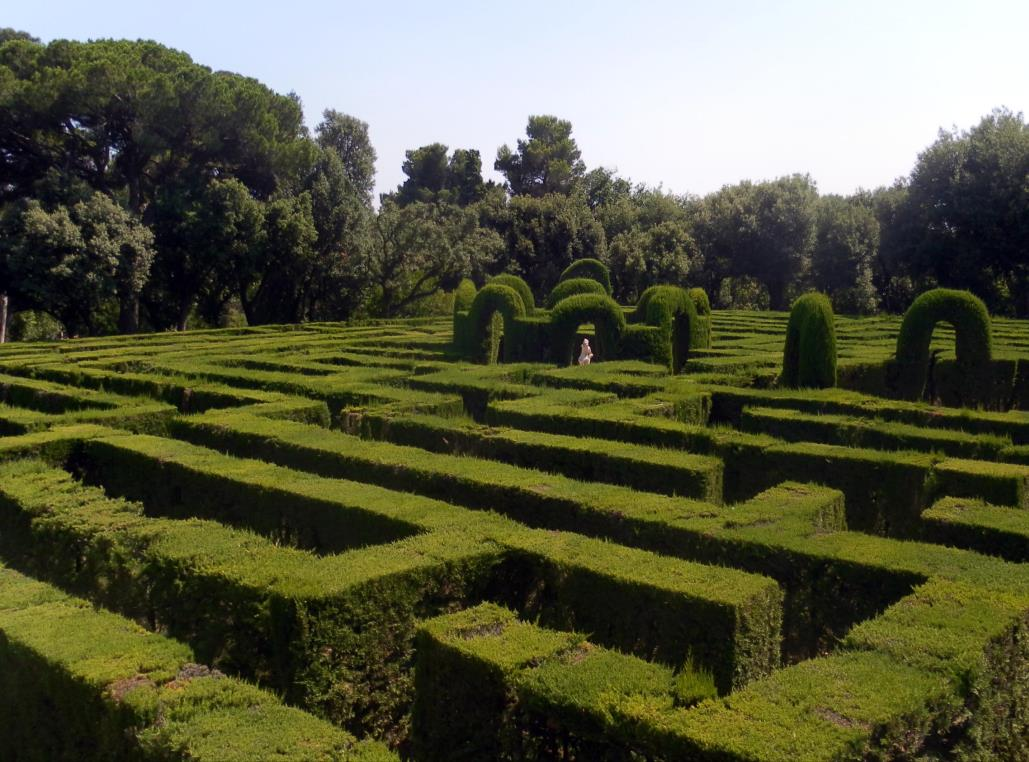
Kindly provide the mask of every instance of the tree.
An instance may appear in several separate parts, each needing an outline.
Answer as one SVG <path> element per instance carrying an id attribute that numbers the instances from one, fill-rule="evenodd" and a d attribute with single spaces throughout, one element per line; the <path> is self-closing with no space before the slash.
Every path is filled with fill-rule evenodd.
<path id="1" fill-rule="evenodd" d="M 448 147 L 440 143 L 433 143 L 407 152 L 402 168 L 407 178 L 398 188 L 393 197 L 397 204 L 404 205 L 417 202 L 428 203 L 448 203 L 466 206 L 481 200 L 487 191 L 481 173 L 481 159 L 478 150 L 456 149 L 448 160 Z"/>
<path id="2" fill-rule="evenodd" d="M 155 261 L 153 278 L 148 293 L 151 312 L 163 322 L 170 322 L 180 330 L 187 329 L 190 312 L 199 299 L 206 296 L 216 305 L 223 303 L 231 293 L 245 294 L 256 277 L 254 273 L 261 267 L 264 244 L 264 207 L 239 180 L 214 180 L 199 188 L 168 186 L 155 199 L 153 213 L 157 245 L 161 254 Z"/>
<path id="3" fill-rule="evenodd" d="M 916 271 L 930 275 L 941 285 L 970 289 L 982 296 L 992 310 L 1001 311 L 1013 301 L 1017 315 L 1029 315 L 1029 205 L 1026 201 L 1026 179 L 1029 175 L 1029 128 L 1022 115 L 998 108 L 968 131 L 941 131 L 936 142 L 919 155 L 908 189 L 908 208 L 918 232 L 913 243 L 912 264 Z"/>
<path id="4" fill-rule="evenodd" d="M 529 117 L 526 131 L 528 140 L 518 139 L 516 150 L 512 151 L 506 144 L 498 149 L 494 168 L 503 173 L 507 180 L 509 190 L 514 196 L 526 195 L 539 198 L 549 194 L 570 194 L 578 185 L 585 173 L 585 167 L 575 140 L 571 136 L 572 126 L 570 122 L 547 115 Z"/>
<path id="5" fill-rule="evenodd" d="M 304 186 L 311 198 L 312 218 L 316 233 L 315 256 L 312 262 L 311 282 L 307 290 L 307 308 L 310 319 L 347 319 L 364 301 L 368 285 L 367 273 L 363 269 L 363 255 L 369 244 L 373 213 L 366 203 L 366 199 L 353 188 L 337 153 L 332 150 L 324 150 Z"/>
<path id="6" fill-rule="evenodd" d="M 581 194 L 570 196 L 551 194 L 542 197 L 514 196 L 506 209 L 501 231 L 506 243 L 506 250 L 497 263 L 498 269 L 521 275 L 539 297 L 548 293 L 558 281 L 561 272 L 576 259 L 587 257 L 604 260 L 606 256 L 606 241 L 603 229 L 593 216 Z"/>
<path id="7" fill-rule="evenodd" d="M 57 40 L 45 46 L 14 40 L 0 45 L 0 174 L 0 200 L 39 198 L 47 208 L 70 207 L 97 191 L 120 200 L 130 213 L 155 230 L 157 283 L 152 283 L 146 303 L 152 325 L 184 325 L 190 308 L 201 294 L 218 294 L 218 282 L 194 282 L 195 274 L 217 274 L 221 254 L 185 230 L 199 221 L 213 230 L 219 223 L 197 206 L 212 183 L 235 179 L 260 202 L 297 184 L 314 162 L 318 150 L 305 131 L 299 100 L 293 95 L 278 95 L 254 80 L 226 72 L 214 72 L 193 62 L 187 55 L 152 42 L 102 41 L 84 43 Z M 173 295 L 171 306 L 153 299 L 158 294 Z M 192 218 L 170 219 L 172 210 L 193 214 Z M 188 240 L 200 248 L 191 252 L 182 243 Z M 197 252 L 205 252 L 211 261 L 200 263 Z"/>
<path id="8" fill-rule="evenodd" d="M 49 212 L 36 200 L 27 201 L 20 216 L 21 229 L 10 252 L 8 263 L 12 280 L 28 307 L 45 311 L 56 317 L 70 333 L 91 335 L 103 331 L 113 319 L 112 308 L 119 294 L 119 270 L 124 274 L 132 271 L 141 255 L 145 259 L 149 239 L 146 233 L 125 224 L 118 213 L 112 213 L 108 201 L 91 199 L 70 209 L 61 205 Z M 123 241 L 118 238 L 119 233 L 128 236 Z"/>
<path id="9" fill-rule="evenodd" d="M 623 302 L 633 303 L 647 287 L 664 283 L 685 285 L 688 274 L 701 263 L 699 249 L 691 234 L 688 218 L 680 199 L 659 189 L 649 189 L 641 184 L 626 194 L 617 192 L 595 209 L 595 214 L 603 226 L 610 242 L 608 252 L 616 298 Z"/>
<path id="10" fill-rule="evenodd" d="M 477 210 L 460 208 L 453 205 L 428 204 L 416 202 L 402 208 L 388 199 L 381 208 L 374 224 L 373 243 L 368 252 L 365 265 L 377 292 L 374 313 L 387 317 L 396 316 L 402 309 L 443 289 L 454 289 L 462 279 L 497 255 L 503 244 L 495 232 L 479 227 Z"/>
<path id="11" fill-rule="evenodd" d="M 318 258 L 317 246 L 318 232 L 313 219 L 311 195 L 305 192 L 296 196 L 288 196 L 274 199 L 264 204 L 264 220 L 262 244 L 252 250 L 244 260 L 247 266 L 234 268 L 239 274 L 238 295 L 249 324 L 283 323 L 300 322 L 307 318 L 310 296 L 318 269 L 316 265 Z"/>
<path id="12" fill-rule="evenodd" d="M 333 149 L 342 161 L 346 176 L 356 192 L 370 205 L 374 186 L 376 153 L 370 141 L 367 123 L 349 115 L 327 108 L 323 113 L 323 121 L 317 126 L 315 131 L 318 144 L 322 149 Z"/>
<path id="13" fill-rule="evenodd" d="M 7 27 L 0 29 L 0 44 L 14 40 L 18 40 L 31 43 L 36 45 L 41 44 L 41 40 L 26 32 Z"/>
<path id="14" fill-rule="evenodd" d="M 100 262 L 115 261 L 115 289 L 119 305 L 118 329 L 122 333 L 133 333 L 139 331 L 139 317 L 140 295 L 148 280 L 155 255 L 153 234 L 149 228 L 103 193 L 94 193 L 87 201 L 78 203 L 73 210 L 73 218 L 79 227 L 85 246 L 93 251 L 91 260 Z"/>
<path id="15" fill-rule="evenodd" d="M 782 310 L 788 306 L 789 291 L 797 285 L 807 271 L 815 234 L 815 204 L 818 192 L 808 175 L 793 175 L 757 184 L 746 181 L 734 186 L 727 186 L 705 198 L 695 224 L 695 230 L 706 264 L 714 282 L 707 287 L 717 293 L 722 278 L 755 277 L 768 290 L 771 308 Z"/>
<path id="16" fill-rule="evenodd" d="M 812 251 L 811 280 L 816 289 L 828 295 L 836 312 L 855 314 L 870 314 L 877 310 L 879 299 L 873 280 L 873 270 L 879 244 L 879 224 L 873 212 L 864 205 L 835 195 L 819 198 L 817 205 L 815 243 Z"/>

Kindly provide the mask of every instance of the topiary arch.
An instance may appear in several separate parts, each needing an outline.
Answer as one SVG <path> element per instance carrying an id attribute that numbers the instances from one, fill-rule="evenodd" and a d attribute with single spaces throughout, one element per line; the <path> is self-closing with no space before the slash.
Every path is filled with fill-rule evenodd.
<path id="1" fill-rule="evenodd" d="M 711 348 L 711 306 L 707 293 L 701 287 L 695 287 L 688 290 L 690 297 L 693 301 L 698 317 L 698 327 L 693 336 L 696 341 L 693 348 Z"/>
<path id="2" fill-rule="evenodd" d="M 548 296 L 546 302 L 547 309 L 552 309 L 557 303 L 570 296 L 585 293 L 595 293 L 603 295 L 608 295 L 602 284 L 590 278 L 572 278 L 558 283 Z"/>
<path id="3" fill-rule="evenodd" d="M 524 305 L 526 315 L 532 315 L 535 311 L 535 303 L 534 296 L 531 289 L 525 281 L 517 275 L 504 273 L 491 278 L 488 284 L 494 284 L 507 286 L 515 290 L 521 298 Z"/>
<path id="4" fill-rule="evenodd" d="M 939 288 L 921 294 L 905 313 L 898 337 L 896 351 L 898 392 L 905 398 L 918 399 L 923 395 L 929 374 L 931 341 L 936 325 L 942 321 L 953 326 L 955 333 L 955 349 L 957 364 L 962 374 L 963 398 L 974 399 L 990 368 L 992 339 L 990 317 L 985 305 L 978 297 L 967 291 Z"/>
<path id="5" fill-rule="evenodd" d="M 599 260 L 591 258 L 584 258 L 572 262 L 561 274 L 559 282 L 580 278 L 587 278 L 598 282 L 603 286 L 607 295 L 613 294 L 609 268 Z"/>
<path id="6" fill-rule="evenodd" d="M 655 342 L 651 347 L 650 354 L 655 360 L 667 363 L 673 373 L 678 373 L 685 364 L 690 349 L 703 344 L 704 328 L 697 312 L 694 300 L 686 290 L 678 286 L 656 285 L 645 290 L 638 301 L 633 317 L 634 322 L 658 329 Z M 641 333 L 638 339 L 643 339 L 647 334 Z"/>
<path id="7" fill-rule="evenodd" d="M 504 334 L 511 335 L 514 331 L 514 320 L 525 316 L 526 310 L 521 296 L 509 286 L 491 282 L 478 292 L 470 308 L 468 318 L 473 361 L 493 363 L 499 359 L 499 336 L 490 328 L 494 314 L 502 315 Z"/>
<path id="8" fill-rule="evenodd" d="M 791 310 L 784 349 L 781 383 L 785 387 L 827 388 L 836 386 L 837 356 L 833 311 L 830 301 L 824 294 L 813 292 L 799 297 L 794 303 Z"/>
<path id="9" fill-rule="evenodd" d="M 622 334 L 625 329 L 625 319 L 621 307 L 607 295 L 593 294 L 579 294 L 568 297 L 557 304 L 551 314 L 550 326 L 553 356 L 556 362 L 563 365 L 573 361 L 577 347 L 577 335 L 582 323 L 593 323 L 595 327 L 595 345 L 594 350 L 601 359 L 614 358 Z"/>

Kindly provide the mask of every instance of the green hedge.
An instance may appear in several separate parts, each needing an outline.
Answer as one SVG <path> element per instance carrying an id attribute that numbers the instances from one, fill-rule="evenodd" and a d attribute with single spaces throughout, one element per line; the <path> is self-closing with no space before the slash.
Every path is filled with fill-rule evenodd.
<path id="1" fill-rule="evenodd" d="M 679 373 L 687 361 L 691 347 L 701 347 L 707 340 L 705 336 L 706 330 L 698 316 L 693 299 L 684 289 L 674 286 L 660 285 L 647 288 L 641 296 L 633 319 L 658 328 L 665 336 L 664 351 L 652 357 L 653 361 L 660 362 L 668 366 L 673 373 Z"/>
<path id="2" fill-rule="evenodd" d="M 523 297 L 513 288 L 505 284 L 490 283 L 478 292 L 468 315 L 470 338 L 474 351 L 471 359 L 476 362 L 497 362 L 500 338 L 490 326 L 494 313 L 502 316 L 505 336 L 513 331 L 512 324 L 515 319 L 526 317 L 527 313 Z M 512 359 L 509 347 L 505 346 L 504 360 Z"/>
<path id="3" fill-rule="evenodd" d="M 924 392 L 929 371 L 930 357 L 930 344 L 935 327 L 941 320 L 954 326 L 956 343 L 955 350 L 958 364 L 964 377 L 964 399 L 975 400 L 976 387 L 984 382 L 991 357 L 992 336 L 990 318 L 984 303 L 970 292 L 947 289 L 935 289 L 919 295 L 905 314 L 897 339 L 896 354 L 898 369 L 897 385 L 899 393 L 906 399 L 919 399 Z"/>
<path id="4" fill-rule="evenodd" d="M 503 274 L 493 277 L 488 281 L 487 285 L 493 284 L 507 286 L 515 290 L 521 298 L 524 306 L 525 316 L 531 316 L 535 313 L 536 306 L 534 297 L 530 287 L 521 277 L 511 274 Z"/>
<path id="5" fill-rule="evenodd" d="M 592 258 L 582 258 L 571 263 L 561 274 L 559 282 L 573 279 L 584 278 L 594 280 L 602 285 L 606 294 L 610 296 L 613 292 L 610 277 L 610 270 L 603 262 Z"/>
<path id="6" fill-rule="evenodd" d="M 610 297 L 597 294 L 578 294 L 562 300 L 551 312 L 551 338 L 553 358 L 558 365 L 568 365 L 574 363 L 578 355 L 579 345 L 578 339 L 580 326 L 585 323 L 593 323 L 595 327 L 593 349 L 595 360 L 616 359 L 619 339 L 625 327 L 625 316 L 618 304 Z"/>
<path id="7" fill-rule="evenodd" d="M 820 442 L 829 444 L 886 450 L 914 450 L 924 452 L 937 452 L 956 457 L 998 460 L 1002 450 L 1010 445 L 1010 439 L 989 434 L 973 434 L 961 431 L 930 428 L 866 418 L 834 414 L 813 414 L 787 408 L 744 407 L 738 425 L 743 431 L 766 434 L 792 442 Z"/>
<path id="8" fill-rule="evenodd" d="M 991 505 L 978 498 L 956 498 L 948 497 L 937 502 L 923 513 L 924 535 L 928 541 L 950 546 L 970 549 L 988 555 L 996 555 L 1016 563 L 1029 563 L 1029 519 L 1024 511 L 1015 510 L 1010 507 Z"/>
<path id="9" fill-rule="evenodd" d="M 827 388 L 836 386 L 837 353 L 833 313 L 830 301 L 824 294 L 810 293 L 797 298 L 791 309 L 784 349 L 781 382 L 785 387 Z"/>
<path id="10" fill-rule="evenodd" d="M 711 331 L 711 306 L 707 293 L 700 287 L 690 288 L 688 293 L 694 304 L 698 317 L 698 330 L 694 333 L 695 349 L 707 349 L 712 346 Z"/>
<path id="11" fill-rule="evenodd" d="M 609 294 L 601 283 L 593 279 L 580 277 L 560 281 L 554 288 L 547 297 L 546 303 L 547 309 L 552 309 L 557 303 L 570 296 L 578 294 L 592 293 L 604 295 Z"/>
<path id="12" fill-rule="evenodd" d="M 300 493 L 281 498 L 301 508 L 291 527 L 302 536 L 339 532 L 356 503 L 384 518 L 401 513 L 396 494 L 362 485 L 332 484 L 252 463 L 250 476 L 243 467 L 249 464 L 161 440 L 124 437 L 108 442 L 158 453 L 149 460 L 112 457 L 100 470 L 86 460 L 84 466 L 109 492 L 118 493 L 128 479 L 114 467 L 137 470 L 146 506 L 108 498 L 103 491 L 76 483 L 66 473 L 28 461 L 0 466 L 0 542 L 4 556 L 128 616 L 149 621 L 190 644 L 202 661 L 260 680 L 293 702 L 358 732 L 399 740 L 403 737 L 411 677 L 408 664 L 415 618 L 432 615 L 447 607 L 481 599 L 501 550 L 462 531 L 421 534 L 390 544 L 321 557 L 289 546 L 289 533 L 269 533 L 277 542 L 204 520 L 153 518 L 154 513 L 234 519 L 223 514 L 268 500 L 273 484 L 294 484 Z M 445 524 L 447 506 L 413 498 L 411 507 Z M 460 514 L 454 519 L 466 531 L 468 521 Z M 375 686 L 392 685 L 390 692 L 380 693 Z M 339 692 L 341 683 L 353 686 L 353 691 Z M 323 506 L 322 516 L 310 509 Z"/>
<path id="13" fill-rule="evenodd" d="M 4 718 L 0 739 L 0 757 L 11 760 L 71 762 L 87 759 L 122 760 L 155 760 L 185 759 L 215 762 L 248 762 L 252 760 L 359 760 L 384 762 L 397 757 L 378 744 L 360 744 L 340 729 L 281 703 L 271 694 L 195 664 L 192 652 L 184 645 L 146 631 L 128 620 L 96 608 L 91 604 L 0 566 L 0 715 Z"/>
<path id="14" fill-rule="evenodd" d="M 454 291 L 454 312 L 466 312 L 470 309 L 476 295 L 477 289 L 473 281 L 465 277 Z"/>
<path id="15" fill-rule="evenodd" d="M 497 460 L 514 465 L 559 473 L 580 480 L 624 485 L 640 490 L 701 499 L 718 504 L 722 503 L 722 462 L 715 458 L 693 455 L 679 451 L 563 435 L 470 425 L 454 420 L 428 416 L 385 416 L 372 413 L 362 418 L 362 430 L 366 436 L 398 444 L 415 446 L 435 452 L 461 454 Z"/>

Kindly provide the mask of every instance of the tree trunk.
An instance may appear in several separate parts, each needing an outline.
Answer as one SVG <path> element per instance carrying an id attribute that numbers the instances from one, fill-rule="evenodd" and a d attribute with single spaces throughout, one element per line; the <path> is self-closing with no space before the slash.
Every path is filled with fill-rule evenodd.
<path id="1" fill-rule="evenodd" d="M 6 343 L 6 338 L 8 315 L 9 296 L 5 293 L 1 293 L 0 296 L 0 344 Z"/>
<path id="2" fill-rule="evenodd" d="M 119 316 L 119 332 L 123 334 L 132 334 L 138 332 L 139 318 L 139 298 L 138 294 L 134 294 L 128 296 L 121 300 Z"/>
<path id="3" fill-rule="evenodd" d="M 182 331 L 187 330 L 189 313 L 191 306 L 191 301 L 187 301 L 179 305 L 179 313 L 177 326 L 177 330 Z"/>

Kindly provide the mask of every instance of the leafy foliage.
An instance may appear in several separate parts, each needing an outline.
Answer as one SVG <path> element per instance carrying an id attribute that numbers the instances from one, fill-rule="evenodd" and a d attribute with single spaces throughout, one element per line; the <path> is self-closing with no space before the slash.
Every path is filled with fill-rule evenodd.
<path id="1" fill-rule="evenodd" d="M 828 388 L 836 386 L 837 353 L 833 312 L 831 304 L 825 295 L 817 293 L 807 293 L 795 301 L 791 310 L 783 353 L 783 364 L 781 383 L 787 387 L 816 388 Z"/>

